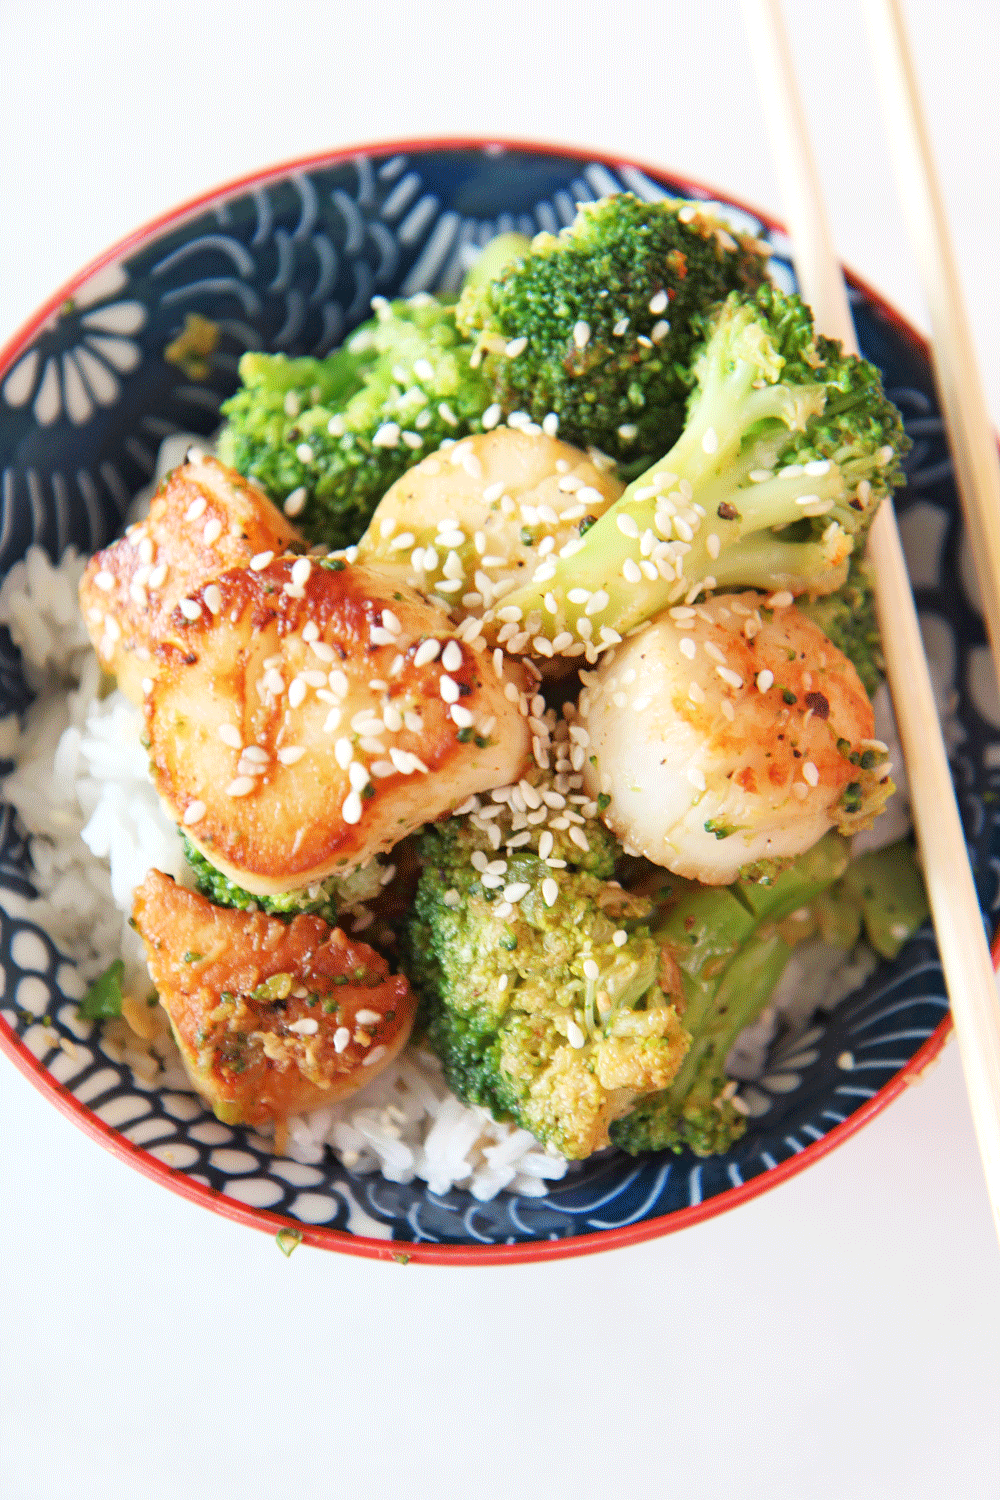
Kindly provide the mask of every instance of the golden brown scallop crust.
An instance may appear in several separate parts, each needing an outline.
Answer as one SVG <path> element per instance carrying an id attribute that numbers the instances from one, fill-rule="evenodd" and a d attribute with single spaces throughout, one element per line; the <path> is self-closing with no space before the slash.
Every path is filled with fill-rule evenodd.
<path id="1" fill-rule="evenodd" d="M 169 633 L 169 620 L 178 603 L 224 570 L 248 566 L 253 557 L 269 552 L 277 554 L 302 541 L 298 532 L 256 485 L 212 458 L 172 470 L 159 487 L 145 520 L 129 527 L 125 535 L 91 559 L 81 581 L 79 593 L 82 612 L 102 667 L 116 675 L 120 689 L 135 703 L 142 703 L 142 681 L 154 675 L 153 645 Z"/>
<path id="2" fill-rule="evenodd" d="M 143 939 L 152 976 L 170 1020 L 191 1080 L 225 1122 L 255 1125 L 339 1101 L 372 1080 L 402 1049 L 411 1031 L 416 1001 L 404 975 L 391 975 L 381 955 L 314 916 L 300 914 L 290 924 L 269 916 L 220 908 L 153 869 L 135 893 L 132 918 Z"/>
<path id="3" fill-rule="evenodd" d="M 491 656 L 458 641 L 446 615 L 414 592 L 373 570 L 336 559 L 285 558 L 258 570 L 230 571 L 190 596 L 199 618 L 185 618 L 179 606 L 170 617 L 166 639 L 154 649 L 159 669 L 145 703 L 153 779 L 172 816 L 218 869 L 258 895 L 287 891 L 357 867 L 477 792 L 518 779 L 531 749 L 519 666 L 512 664 L 498 680 Z M 208 587 L 218 590 L 217 612 L 204 600 Z"/>

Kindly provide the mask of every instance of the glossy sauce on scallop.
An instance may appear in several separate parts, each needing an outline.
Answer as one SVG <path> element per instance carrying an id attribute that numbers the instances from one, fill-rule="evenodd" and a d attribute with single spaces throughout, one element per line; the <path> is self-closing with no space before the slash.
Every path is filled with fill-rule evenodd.
<path id="1" fill-rule="evenodd" d="M 102 667 L 117 676 L 119 689 L 137 705 L 143 698 L 143 681 L 155 674 L 154 645 L 169 634 L 171 614 L 194 592 L 226 569 L 248 566 L 254 557 L 283 553 L 290 544 L 303 545 L 298 532 L 256 485 L 212 458 L 193 460 L 168 474 L 152 499 L 148 518 L 129 527 L 123 537 L 91 558 L 80 584 L 81 609 Z"/>
<path id="2" fill-rule="evenodd" d="M 384 957 L 315 916 L 299 915 L 290 924 L 273 917 L 218 907 L 153 869 L 136 892 L 132 917 L 143 939 L 152 976 L 193 1080 L 222 1120 L 253 1125 L 334 1103 L 366 1084 L 394 1058 L 409 1037 L 417 1001 L 404 976 L 390 974 Z"/>
<path id="3" fill-rule="evenodd" d="M 765 596 L 749 593 L 717 596 L 700 605 L 673 607 L 614 650 L 590 677 L 580 703 L 595 755 L 584 770 L 591 793 L 611 798 L 604 819 L 628 847 L 681 875 L 710 884 L 727 884 L 755 862 L 787 859 L 805 851 L 842 818 L 837 803 L 858 774 L 849 754 L 874 744 L 874 713 L 854 667 L 814 624 L 791 605 L 791 595 Z"/>
<path id="4" fill-rule="evenodd" d="M 223 574 L 191 597 L 196 619 L 174 610 L 168 638 L 155 649 L 159 669 L 145 702 L 154 781 L 172 816 L 218 869 L 257 895 L 285 891 L 355 868 L 480 790 L 517 780 L 530 751 L 528 708 L 518 665 L 495 667 L 491 655 L 460 639 L 441 610 L 376 571 L 335 558 L 299 557 Z"/>

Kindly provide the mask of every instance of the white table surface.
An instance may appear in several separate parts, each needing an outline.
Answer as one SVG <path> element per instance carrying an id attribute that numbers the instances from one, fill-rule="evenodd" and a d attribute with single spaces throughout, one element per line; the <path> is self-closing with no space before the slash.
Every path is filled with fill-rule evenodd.
<path id="1" fill-rule="evenodd" d="M 88 1141 L 7 1064 L 0 1067 L 2 1270 L 0 1492 L 4 1500 L 204 1500 L 268 1497 L 588 1497 L 644 1491 L 685 1500 L 976 1500 L 1000 1493 L 1000 1258 L 984 1194 L 955 1046 L 934 1073 L 845 1146 L 791 1182 L 720 1219 L 633 1249 L 545 1265 L 486 1270 L 389 1266 L 302 1248 L 287 1262 L 268 1237 L 233 1225 L 158 1188 Z M 581 143 L 669 166 L 780 213 L 735 0 L 499 5 L 467 0 L 458 31 L 440 4 L 351 7 L 300 0 L 171 0 L 8 2 L 1 35 L 0 342 L 75 268 L 135 225 L 212 185 L 274 161 L 360 140 L 467 132 Z M 998 28 L 992 0 L 905 1 L 994 420 L 1000 423 L 1000 317 L 996 293 Z M 787 7 L 842 255 L 919 325 L 926 317 L 899 216 L 864 53 L 859 5 L 790 0 Z"/>

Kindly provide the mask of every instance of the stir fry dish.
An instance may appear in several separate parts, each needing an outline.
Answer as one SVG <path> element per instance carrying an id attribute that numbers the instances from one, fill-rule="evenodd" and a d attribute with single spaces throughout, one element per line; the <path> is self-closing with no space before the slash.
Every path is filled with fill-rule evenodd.
<path id="1" fill-rule="evenodd" d="M 162 482 L 147 516 L 88 564 L 80 604 L 102 666 L 142 710 L 153 782 L 185 845 L 183 884 L 154 869 L 134 896 L 133 921 L 193 1084 L 227 1123 L 281 1122 L 362 1089 L 411 1042 L 436 1053 L 451 1092 L 571 1160 L 605 1149 L 726 1151 L 746 1127 L 745 1108 L 725 1067 L 736 1038 L 764 1012 L 797 944 L 819 936 L 850 950 L 863 931 L 879 953 L 891 956 L 927 914 L 909 842 L 851 859 L 851 837 L 874 821 L 893 792 L 887 745 L 877 737 L 871 699 L 882 677 L 863 542 L 878 504 L 900 484 L 908 441 L 875 367 L 816 334 L 808 307 L 767 280 L 767 249 L 692 202 L 644 203 L 625 193 L 585 206 L 561 235 L 504 236 L 485 248 L 457 299 L 374 300 L 374 317 L 326 359 L 247 353 L 214 458 L 197 451 Z"/>

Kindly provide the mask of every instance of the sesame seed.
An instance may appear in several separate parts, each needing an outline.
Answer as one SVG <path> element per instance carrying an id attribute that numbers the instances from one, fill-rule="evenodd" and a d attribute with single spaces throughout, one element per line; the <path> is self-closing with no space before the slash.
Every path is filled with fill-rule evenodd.
<path id="1" fill-rule="evenodd" d="M 623 929 L 617 929 L 612 936 L 612 943 L 617 947 L 621 947 L 625 945 L 628 940 L 628 933 Z"/>
<path id="2" fill-rule="evenodd" d="M 835 507 L 835 502 L 832 498 L 823 500 L 818 497 L 805 497 L 804 499 L 800 499 L 795 502 L 802 507 L 802 513 L 804 517 L 818 517 L 828 513 Z"/>
<path id="3" fill-rule="evenodd" d="M 705 791 L 706 787 L 706 783 L 704 775 L 700 768 L 695 766 L 689 766 L 686 773 L 687 778 L 691 785 L 698 791 Z"/>
<path id="4" fill-rule="evenodd" d="M 782 590 L 773 594 L 767 601 L 767 607 L 774 609 L 786 609 L 794 603 L 794 596 L 788 590 Z"/>
<path id="5" fill-rule="evenodd" d="M 616 322 L 612 331 L 614 337 L 622 337 L 626 332 L 629 326 L 629 317 L 623 317 Z"/>
<path id="6" fill-rule="evenodd" d="M 600 970 L 599 966 L 594 959 L 589 958 L 584 961 L 583 968 L 584 975 L 587 979 L 592 981 L 597 980 L 600 976 Z"/>
<path id="7" fill-rule="evenodd" d="M 456 641 L 452 640 L 446 644 L 441 657 L 441 664 L 447 672 L 455 672 L 461 668 L 463 661 L 462 649 Z"/>
<path id="8" fill-rule="evenodd" d="M 203 533 L 203 541 L 205 545 L 211 546 L 218 540 L 222 533 L 223 527 L 222 521 L 218 517 L 213 517 L 206 523 Z"/>
<path id="9" fill-rule="evenodd" d="M 573 1049 L 579 1049 L 584 1047 L 586 1042 L 586 1038 L 584 1033 L 575 1021 L 571 1020 L 567 1024 L 567 1039 Z"/>
<path id="10" fill-rule="evenodd" d="M 201 617 L 202 611 L 200 604 L 189 598 L 185 598 L 180 601 L 180 609 L 182 614 L 187 620 L 192 621 L 199 619 Z"/>
<path id="11" fill-rule="evenodd" d="M 275 668 L 271 668 L 264 675 L 262 680 L 265 689 L 275 697 L 279 696 L 284 692 L 285 686 L 284 680 L 280 672 Z"/>
<path id="12" fill-rule="evenodd" d="M 155 590 L 162 586 L 165 581 L 168 574 L 168 564 L 159 564 L 151 573 L 148 580 L 149 587 Z"/>
<path id="13" fill-rule="evenodd" d="M 546 906 L 550 907 L 554 906 L 558 898 L 559 892 L 559 888 L 557 882 L 551 877 L 547 877 L 542 884 L 542 893 Z"/>
<path id="14" fill-rule="evenodd" d="M 573 645 L 573 637 L 571 633 L 566 630 L 557 634 L 552 641 L 552 649 L 554 654 L 561 654 Z"/>
<path id="15" fill-rule="evenodd" d="M 679 647 L 681 654 L 690 659 L 694 659 L 697 649 L 695 640 L 689 636 L 685 636 L 680 639 Z"/>
<path id="16" fill-rule="evenodd" d="M 600 613 L 608 607 L 609 602 L 609 596 L 605 590 L 601 589 L 593 593 L 588 600 L 585 607 L 585 613 L 588 617 Z"/>
<path id="17" fill-rule="evenodd" d="M 231 797 L 239 798 L 247 795 L 255 788 L 255 782 L 253 777 L 242 775 L 234 779 L 226 789 L 226 794 Z"/>
<path id="18" fill-rule="evenodd" d="M 702 437 L 701 444 L 703 451 L 707 455 L 711 455 L 717 452 L 718 448 L 718 438 L 715 429 L 712 427 L 707 428 Z"/>
<path id="19" fill-rule="evenodd" d="M 728 685 L 737 690 L 743 687 L 743 680 L 738 673 L 726 666 L 716 666 L 716 674 Z"/>
<path id="20" fill-rule="evenodd" d="M 591 330 L 590 326 L 586 321 L 580 320 L 575 323 L 573 330 L 573 339 L 575 344 L 578 349 L 582 349 L 586 347 L 591 335 Z"/>
<path id="21" fill-rule="evenodd" d="M 820 778 L 818 769 L 812 761 L 806 761 L 802 768 L 802 772 L 803 778 L 810 786 L 815 787 L 818 785 Z"/>
<path id="22" fill-rule="evenodd" d="M 500 421 L 502 413 L 499 405 L 495 403 L 487 408 L 482 415 L 481 422 L 484 431 L 489 431 L 496 427 Z"/>
<path id="23" fill-rule="evenodd" d="M 421 643 L 414 656 L 414 667 L 420 668 L 434 661 L 437 657 L 441 649 L 440 641 L 432 638 Z"/>
<path id="24" fill-rule="evenodd" d="M 344 800 L 341 811 L 344 822 L 353 825 L 360 822 L 362 814 L 362 802 L 358 791 L 352 790 Z"/>
<path id="25" fill-rule="evenodd" d="M 254 556 L 251 560 L 249 566 L 252 571 L 260 571 L 267 567 L 273 560 L 275 555 L 273 551 L 264 551 Z"/>
<path id="26" fill-rule="evenodd" d="M 693 680 L 689 684 L 688 695 L 692 702 L 702 705 L 705 701 L 705 694 L 699 683 Z"/>
<path id="27" fill-rule="evenodd" d="M 643 696 L 633 701 L 632 708 L 633 712 L 638 713 L 644 712 L 652 704 L 652 698 L 648 696 Z"/>
<path id="28" fill-rule="evenodd" d="M 504 352 L 508 358 L 515 358 L 525 351 L 528 346 L 528 340 L 526 336 L 521 336 L 512 340 L 506 344 Z"/>
<path id="29" fill-rule="evenodd" d="M 305 748 L 300 746 L 287 746 L 277 750 L 277 759 L 282 765 L 289 766 L 296 764 L 306 753 Z"/>
<path id="30" fill-rule="evenodd" d="M 368 785 L 370 778 L 367 767 L 358 761 L 352 761 L 347 769 L 349 782 L 354 791 L 360 792 Z"/>
<path id="31" fill-rule="evenodd" d="M 398 446 L 400 438 L 400 428 L 396 422 L 388 422 L 379 427 L 372 439 L 372 445 L 377 447 L 394 448 Z"/>
<path id="32" fill-rule="evenodd" d="M 654 345 L 662 341 L 670 331 L 670 325 L 667 320 L 661 319 L 655 323 L 650 332 L 650 337 Z"/>
<path id="33" fill-rule="evenodd" d="M 219 739 L 228 746 L 237 750 L 242 749 L 242 737 L 238 728 L 228 723 L 223 723 L 218 726 L 217 732 Z"/>
<path id="34" fill-rule="evenodd" d="M 304 1017 L 288 1025 L 288 1030 L 299 1035 L 315 1035 L 319 1029 L 319 1023 L 314 1017 Z"/>
<path id="35" fill-rule="evenodd" d="M 154 545 L 151 539 L 147 536 L 143 536 L 138 545 L 138 550 L 140 561 L 143 565 L 151 565 L 153 561 L 155 553 Z"/>
<path id="36" fill-rule="evenodd" d="M 557 436 L 559 425 L 559 417 L 557 413 L 553 412 L 549 412 L 544 418 L 542 422 L 542 430 L 545 435 L 553 438 Z"/>
<path id="37" fill-rule="evenodd" d="M 447 703 L 451 704 L 457 702 L 460 696 L 460 690 L 458 686 L 450 676 L 442 675 L 439 681 L 439 689 L 441 698 Z"/>
<path id="38" fill-rule="evenodd" d="M 222 606 L 222 596 L 219 587 L 214 583 L 210 583 L 204 590 L 203 595 L 205 603 L 212 614 L 217 615 L 221 612 Z"/>
<path id="39" fill-rule="evenodd" d="M 199 800 L 189 803 L 184 812 L 182 820 L 185 826 L 190 826 L 200 821 L 204 818 L 207 810 L 204 802 Z"/>
<path id="40" fill-rule="evenodd" d="M 185 521 L 192 522 L 200 518 L 204 513 L 207 508 L 207 500 L 202 496 L 198 496 L 188 507 L 185 513 Z"/>
<path id="41" fill-rule="evenodd" d="M 283 504 L 283 511 L 288 517 L 293 518 L 299 515 L 305 507 L 308 497 L 308 490 L 301 486 L 291 492 L 286 498 Z"/>
<path id="42" fill-rule="evenodd" d="M 632 539 L 638 539 L 639 535 L 639 528 L 634 518 L 627 514 L 619 514 L 616 520 L 617 528 L 626 536 Z"/>
<path id="43" fill-rule="evenodd" d="M 665 289 L 661 289 L 654 294 L 648 305 L 650 313 L 656 316 L 666 310 L 668 303 L 668 296 Z"/>

